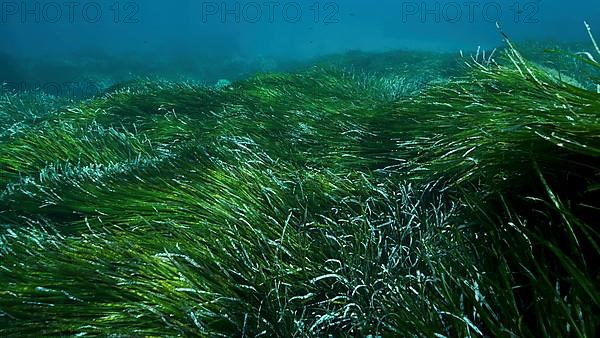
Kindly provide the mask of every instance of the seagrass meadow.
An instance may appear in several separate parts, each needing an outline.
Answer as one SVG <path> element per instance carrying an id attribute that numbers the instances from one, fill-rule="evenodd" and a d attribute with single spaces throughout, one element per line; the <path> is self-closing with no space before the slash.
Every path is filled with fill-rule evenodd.
<path id="1" fill-rule="evenodd" d="M 405 52 L 380 56 L 381 65 L 351 66 L 373 58 L 357 53 L 322 59 L 319 65 L 281 73 L 261 73 L 217 88 L 192 83 L 140 80 L 117 85 L 89 99 L 76 101 L 35 92 L 2 91 L 0 108 L 0 337 L 78 336 L 145 337 L 203 336 L 207 337 L 598 337 L 600 318 L 600 231 L 600 95 L 597 90 L 600 51 L 580 54 L 551 51 L 552 62 L 531 60 L 508 40 L 506 47 L 491 55 L 482 51 L 460 58 Z"/>

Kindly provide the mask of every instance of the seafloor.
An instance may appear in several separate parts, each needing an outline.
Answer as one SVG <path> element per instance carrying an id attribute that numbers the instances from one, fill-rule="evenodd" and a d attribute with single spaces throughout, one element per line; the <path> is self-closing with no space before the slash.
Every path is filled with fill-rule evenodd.
<path id="1" fill-rule="evenodd" d="M 599 323 L 600 107 L 598 55 L 544 50 L 536 45 L 510 45 L 495 52 L 454 55 L 402 51 L 381 54 L 353 53 L 328 57 L 286 71 L 262 73 L 209 86 L 193 82 L 142 79 L 106 86 L 87 98 L 67 98 L 38 91 L 3 88 L 0 103 L 0 336 L 56 336 L 353 337 L 530 337 L 597 337 Z"/>

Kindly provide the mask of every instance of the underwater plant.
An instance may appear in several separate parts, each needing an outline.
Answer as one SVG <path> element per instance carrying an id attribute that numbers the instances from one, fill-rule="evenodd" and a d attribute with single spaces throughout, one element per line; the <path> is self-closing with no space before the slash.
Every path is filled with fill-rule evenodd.
<path id="1" fill-rule="evenodd" d="M 27 126 L 0 136 L 0 334 L 4 336 L 145 336 L 262 337 L 370 336 L 393 337 L 562 336 L 595 337 L 600 323 L 598 278 L 600 199 L 600 94 L 565 81 L 528 59 L 507 39 L 507 47 L 492 57 L 465 59 L 462 73 L 438 80 L 344 70 L 323 65 L 296 72 L 261 74 L 217 89 L 188 83 L 143 81 L 117 87 L 94 99 L 60 105 L 29 120 L 22 107 L 1 103 L 0 112 Z"/>

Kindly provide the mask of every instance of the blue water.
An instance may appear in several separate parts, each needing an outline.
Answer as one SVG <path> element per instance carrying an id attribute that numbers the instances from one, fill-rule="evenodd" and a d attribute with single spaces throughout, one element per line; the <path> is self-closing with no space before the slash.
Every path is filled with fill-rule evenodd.
<path id="1" fill-rule="evenodd" d="M 65 62 L 87 59 L 129 58 L 138 62 L 140 67 L 128 66 L 122 71 L 141 76 L 150 68 L 159 68 L 167 64 L 185 64 L 190 69 L 198 69 L 197 63 L 213 63 L 206 60 L 227 60 L 239 63 L 251 61 L 264 69 L 275 68 L 280 60 L 304 60 L 318 56 L 352 50 L 378 51 L 398 49 L 413 49 L 456 52 L 460 49 L 493 48 L 503 43 L 496 27 L 497 21 L 511 38 L 518 41 L 549 40 L 568 42 L 589 40 L 582 22 L 587 21 L 600 32 L 600 1 L 582 0 L 436 1 L 405 1 L 395 0 L 361 1 L 354 0 L 332 1 L 303 0 L 299 1 L 212 1 L 190 0 L 168 1 L 146 0 L 140 1 L 117 0 L 101 1 L 2 0 L 0 7 L 0 82 L 33 81 L 32 68 L 21 64 L 49 60 Z"/>

